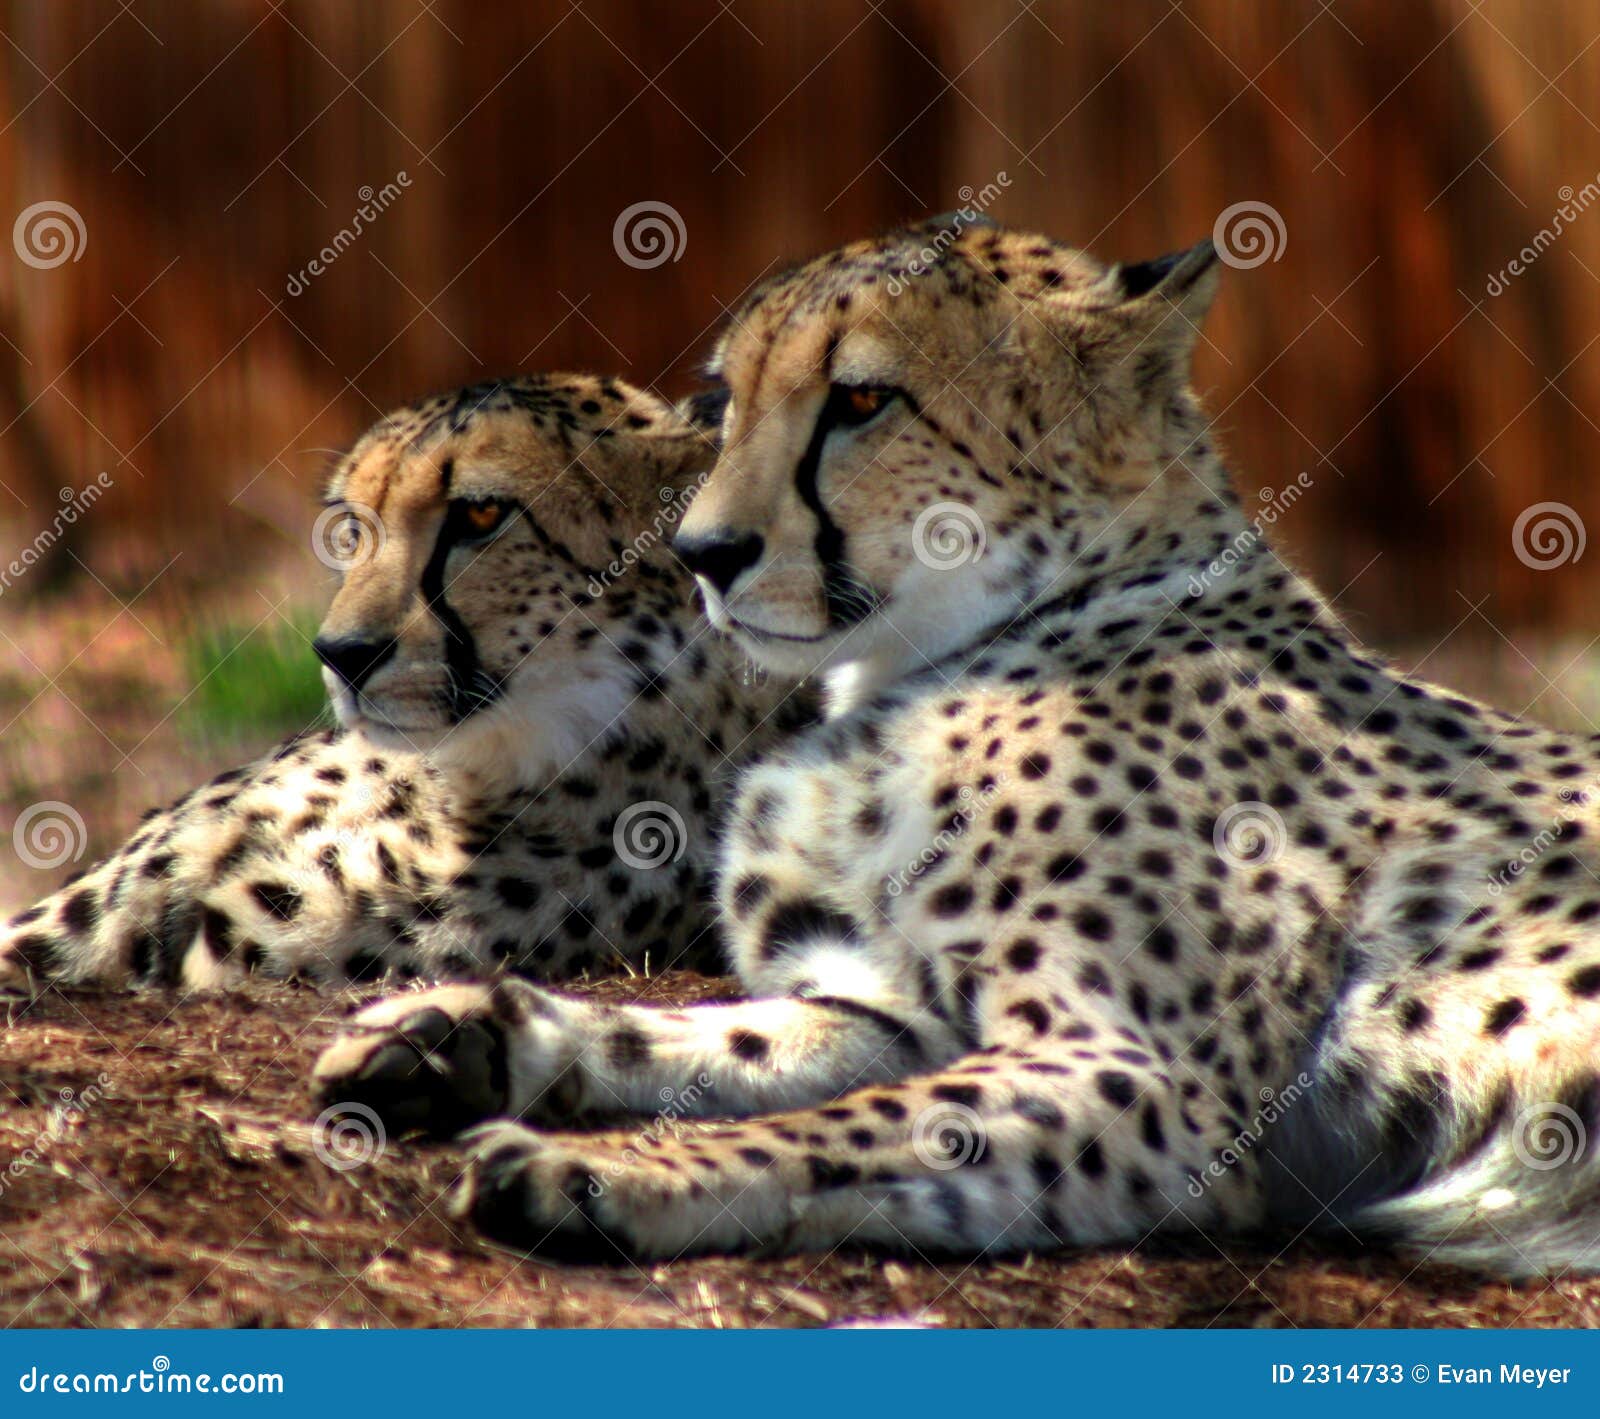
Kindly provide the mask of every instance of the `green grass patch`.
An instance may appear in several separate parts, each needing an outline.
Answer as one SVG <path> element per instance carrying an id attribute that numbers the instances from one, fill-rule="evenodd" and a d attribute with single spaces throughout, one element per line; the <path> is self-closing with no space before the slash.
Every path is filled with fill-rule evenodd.
<path id="1" fill-rule="evenodd" d="M 286 620 L 277 616 L 256 628 L 226 624 L 202 626 L 184 644 L 181 651 L 193 690 L 182 710 L 190 732 L 210 738 L 249 739 L 285 737 L 319 724 L 331 723 L 318 663 L 310 644 L 319 620 L 313 612 L 299 612 Z"/>

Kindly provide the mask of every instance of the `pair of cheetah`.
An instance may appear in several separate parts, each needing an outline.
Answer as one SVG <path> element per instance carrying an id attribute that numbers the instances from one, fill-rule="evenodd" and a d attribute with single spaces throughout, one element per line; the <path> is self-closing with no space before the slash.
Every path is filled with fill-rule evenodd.
<path id="1" fill-rule="evenodd" d="M 1600 744 L 1540 729 L 1394 671 L 1366 651 L 1245 520 L 1188 378 L 1191 353 L 1220 274 L 1210 243 L 1152 263 L 1107 266 L 1043 236 L 969 225 L 931 249 L 926 228 L 845 247 L 758 287 L 733 318 L 710 363 L 726 403 L 679 411 L 612 381 L 557 377 L 484 387 L 405 411 L 360 443 L 335 478 L 334 497 L 375 508 L 388 537 L 371 563 L 349 571 L 318 644 L 343 728 L 215 783 L 148 824 L 117 857 L 10 925 L 1 967 L 15 977 L 219 983 L 243 972 L 511 976 L 398 993 L 361 1012 L 315 1067 L 318 1093 L 445 1135 L 472 1125 L 464 1203 L 485 1231 L 533 1252 L 598 1259 L 866 1244 L 971 1254 L 1137 1241 L 1161 1230 L 1333 1226 L 1511 1277 L 1600 1267 Z M 670 964 L 714 935 L 750 998 L 675 1011 L 594 1004 L 531 983 L 612 955 Z M 689 843 L 670 866 L 630 866 L 618 830 L 640 802 L 673 809 Z M 661 489 L 693 494 L 670 551 L 648 526 Z M 667 1129 L 640 1127 L 666 1096 L 686 1116 Z M 819 687 L 820 722 L 792 694 L 796 679 Z M 687 572 L 697 580 L 713 632 L 689 611 Z"/>

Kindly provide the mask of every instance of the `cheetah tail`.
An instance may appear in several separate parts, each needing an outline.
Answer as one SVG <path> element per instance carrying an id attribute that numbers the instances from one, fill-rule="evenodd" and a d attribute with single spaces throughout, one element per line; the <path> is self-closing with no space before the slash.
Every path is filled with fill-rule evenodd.
<path id="1" fill-rule="evenodd" d="M 1600 1273 L 1600 1079 L 1591 1073 L 1572 1087 L 1552 1091 L 1542 1100 L 1505 1100 L 1437 1166 L 1427 1168 L 1415 1183 L 1394 1195 L 1356 1208 L 1347 1220 L 1353 1231 L 1387 1241 L 1423 1259 L 1521 1280 L 1559 1275 Z"/>

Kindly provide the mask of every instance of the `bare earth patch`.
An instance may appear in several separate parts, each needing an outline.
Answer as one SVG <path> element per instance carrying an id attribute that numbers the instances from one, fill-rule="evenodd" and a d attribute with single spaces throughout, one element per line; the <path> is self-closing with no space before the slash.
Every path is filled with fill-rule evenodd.
<path id="1" fill-rule="evenodd" d="M 1118 1251 L 973 1264 L 846 1252 L 824 1257 L 692 1260 L 662 1265 L 564 1266 L 533 1261 L 482 1242 L 447 1215 L 447 1196 L 459 1170 L 451 1148 L 392 1138 L 374 1161 L 339 1171 L 316 1146 L 305 1080 L 312 1059 L 359 996 L 264 984 L 229 997 L 185 1000 L 164 993 L 48 995 L 10 1020 L 0 1035 L 0 1321 L 19 1326 L 588 1326 L 667 1327 L 814 1326 L 856 1318 L 908 1317 L 943 1326 L 1600 1326 L 1600 1279 L 1514 1287 L 1325 1244 L 1217 1248 L 1203 1239 Z M 728 983 L 680 974 L 589 986 L 604 995 L 676 1004 L 728 994 Z"/>

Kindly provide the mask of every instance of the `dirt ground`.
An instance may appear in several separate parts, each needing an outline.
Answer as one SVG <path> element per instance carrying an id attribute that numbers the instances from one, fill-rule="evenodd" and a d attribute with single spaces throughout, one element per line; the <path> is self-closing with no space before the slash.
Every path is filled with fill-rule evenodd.
<path id="1" fill-rule="evenodd" d="M 323 1161 L 303 1080 L 317 1051 L 358 998 L 265 984 L 226 998 L 181 1000 L 163 995 L 49 995 L 0 1027 L 0 1324 L 28 1326 L 816 1326 L 860 1318 L 911 1318 L 942 1326 L 1600 1326 L 1600 1281 L 1510 1288 L 1323 1244 L 1218 1248 L 1203 1240 L 1120 1252 L 968 1265 L 847 1254 L 774 1260 L 700 1260 L 653 1267 L 567 1267 L 531 1261 L 484 1243 L 449 1219 L 445 1200 L 459 1172 L 451 1150 L 393 1138 L 372 1162 L 340 1170 Z M 196 742 L 180 711 L 189 690 L 176 649 L 191 606 L 180 597 L 123 602 L 93 594 L 46 614 L 35 608 L 0 618 L 0 833 L 6 841 L 23 806 L 47 798 L 67 801 L 87 825 L 79 861 L 41 872 L 0 851 L 0 916 L 27 903 L 125 837 L 140 812 L 261 747 Z M 1409 656 L 1427 674 L 1554 723 L 1591 728 L 1600 718 L 1600 657 L 1591 646 L 1543 645 L 1529 658 L 1500 644 L 1448 643 Z M 727 984 L 681 977 L 599 983 L 596 992 L 673 1002 L 727 992 Z M 246 626 L 283 615 L 284 593 L 271 586 L 231 608 Z"/>
<path id="2" fill-rule="evenodd" d="M 0 1033 L 0 1321 L 9 1326 L 379 1327 L 458 1326 L 728 1327 L 825 1325 L 860 1319 L 911 1319 L 936 1326 L 1417 1327 L 1600 1326 L 1600 1280 L 1514 1287 L 1322 1244 L 1217 1248 L 1207 1241 L 970 1265 L 846 1252 L 822 1258 L 692 1260 L 662 1265 L 565 1266 L 534 1261 L 483 1242 L 448 1217 L 448 1194 L 459 1170 L 451 1149 L 395 1138 L 361 1164 L 318 1143 L 304 1081 L 314 1055 L 359 996 L 264 984 L 226 998 L 180 1000 L 173 995 L 51 994 L 11 1018 Z M 595 993 L 674 1004 L 727 993 L 726 983 L 678 975 L 600 983 Z"/>

